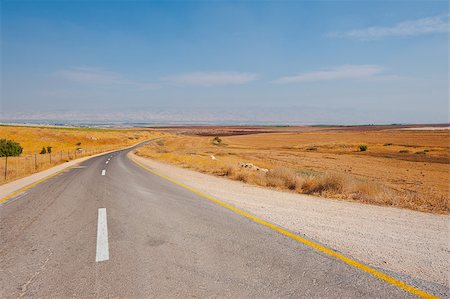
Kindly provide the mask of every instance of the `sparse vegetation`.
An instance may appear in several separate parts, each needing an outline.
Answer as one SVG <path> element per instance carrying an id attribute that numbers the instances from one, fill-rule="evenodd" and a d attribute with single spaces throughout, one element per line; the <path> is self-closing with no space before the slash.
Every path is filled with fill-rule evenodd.
<path id="1" fill-rule="evenodd" d="M 43 146 L 40 152 L 41 155 L 48 153 L 47 152 L 46 148 L 44 147 Z"/>
<path id="2" fill-rule="evenodd" d="M 363 152 L 366 151 L 367 151 L 368 147 L 368 146 L 364 144 L 360 144 L 358 147 L 359 151 Z"/>
<path id="3" fill-rule="evenodd" d="M 305 149 L 308 151 L 316 151 L 319 149 L 315 146 L 309 146 Z"/>
<path id="4" fill-rule="evenodd" d="M 139 149 L 139 155 L 165 161 L 196 170 L 264 187 L 334 198 L 352 200 L 373 204 L 394 206 L 430 212 L 447 213 L 449 209 L 448 196 L 449 147 L 448 142 L 449 132 L 413 132 L 409 131 L 381 132 L 376 131 L 364 136 L 370 150 L 363 155 L 356 154 L 354 148 L 358 149 L 361 132 L 339 132 L 339 143 L 335 142 L 337 134 L 333 132 L 279 133 L 232 136 L 221 137 L 221 142 L 227 144 L 226 150 L 215 145 L 210 137 L 182 136 L 166 139 L 164 144 L 151 143 Z M 428 149 L 431 145 L 434 150 L 425 157 L 418 155 L 403 155 L 404 147 L 413 148 L 417 151 Z M 252 164 L 261 169 L 269 169 L 268 173 L 241 167 L 242 163 Z M 387 136 L 395 145 L 387 146 L 383 136 Z M 320 147 L 320 151 L 310 149 Z M 211 159 L 211 155 L 218 159 Z M 423 158 L 428 159 L 423 163 Z"/>
<path id="5" fill-rule="evenodd" d="M 217 137 L 214 137 L 212 141 L 214 143 L 212 144 L 218 145 L 222 144 L 222 139 L 220 137 L 216 136 Z"/>

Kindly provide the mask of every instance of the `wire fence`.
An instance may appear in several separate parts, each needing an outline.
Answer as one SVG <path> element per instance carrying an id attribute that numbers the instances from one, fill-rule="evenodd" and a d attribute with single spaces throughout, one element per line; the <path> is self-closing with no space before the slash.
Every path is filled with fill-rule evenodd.
<path id="1" fill-rule="evenodd" d="M 0 184 L 6 183 L 17 179 L 52 167 L 78 158 L 89 156 L 113 150 L 120 148 L 120 146 L 110 147 L 98 147 L 78 149 L 61 150 L 53 149 L 51 153 L 42 154 L 36 153 L 32 153 L 19 156 L 0 157 Z"/>

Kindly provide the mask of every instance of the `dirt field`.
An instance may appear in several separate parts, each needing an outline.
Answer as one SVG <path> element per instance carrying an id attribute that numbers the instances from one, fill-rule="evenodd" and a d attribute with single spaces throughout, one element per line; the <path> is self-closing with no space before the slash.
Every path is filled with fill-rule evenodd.
<path id="1" fill-rule="evenodd" d="M 4 139 L 13 140 L 19 143 L 23 148 L 23 153 L 18 157 L 8 157 L 8 162 L 4 157 L 0 157 L 0 184 L 14 180 L 68 161 L 77 158 L 135 144 L 144 140 L 163 135 L 152 130 L 116 130 L 102 129 L 80 128 L 38 127 L 16 126 L 0 126 L 0 139 Z M 48 146 L 52 147 L 51 154 L 40 154 L 43 147 L 47 148 Z"/>
<path id="2" fill-rule="evenodd" d="M 415 130 L 402 127 L 370 127 L 326 127 L 244 128 L 245 134 L 235 132 L 237 128 L 178 128 L 180 135 L 151 144 L 139 150 L 139 155 L 158 159 L 201 171 L 231 178 L 253 184 L 274 188 L 329 197 L 354 200 L 374 204 L 395 206 L 428 212 L 449 213 L 449 150 L 450 132 L 446 130 Z M 214 134 L 221 135 L 220 141 L 213 141 Z M 366 151 L 359 150 L 361 145 L 368 146 Z M 255 134 L 259 128 L 263 133 Z M 172 134 L 176 130 L 171 128 Z"/>

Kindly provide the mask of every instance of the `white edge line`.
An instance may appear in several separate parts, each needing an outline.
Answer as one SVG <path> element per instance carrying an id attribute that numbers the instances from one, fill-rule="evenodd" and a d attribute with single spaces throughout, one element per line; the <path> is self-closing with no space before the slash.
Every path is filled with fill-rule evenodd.
<path id="1" fill-rule="evenodd" d="M 107 219 L 106 208 L 99 208 L 98 211 L 98 216 L 97 235 L 96 258 L 96 262 L 106 261 L 109 260 L 109 251 L 108 238 Z"/>
<path id="2" fill-rule="evenodd" d="M 101 175 L 104 176 L 106 174 L 106 170 L 104 169 L 103 168 Z"/>

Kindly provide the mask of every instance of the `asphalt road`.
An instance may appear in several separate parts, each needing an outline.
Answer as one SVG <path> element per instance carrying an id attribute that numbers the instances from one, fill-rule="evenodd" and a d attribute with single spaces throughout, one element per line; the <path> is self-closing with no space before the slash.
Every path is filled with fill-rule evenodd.
<path id="1" fill-rule="evenodd" d="M 396 298 L 414 297 L 413 295 L 354 267 L 309 247 L 146 171 L 128 159 L 125 150 L 93 158 L 30 189 L 0 206 L 0 295 L 5 298 L 30 297 L 165 297 L 304 297 L 359 298 L 363 297 Z"/>

